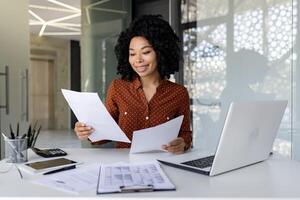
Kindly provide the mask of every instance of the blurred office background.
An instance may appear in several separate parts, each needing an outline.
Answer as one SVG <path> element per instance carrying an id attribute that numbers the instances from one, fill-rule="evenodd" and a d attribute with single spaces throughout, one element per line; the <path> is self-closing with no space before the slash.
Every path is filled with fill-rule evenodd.
<path id="1" fill-rule="evenodd" d="M 105 100 L 106 90 L 111 80 L 116 78 L 116 60 L 113 50 L 118 34 L 135 18 L 143 14 L 161 14 L 173 27 L 182 40 L 182 48 L 184 60 L 181 64 L 181 70 L 170 79 L 184 85 L 189 89 L 192 114 L 193 142 L 194 148 L 215 149 L 220 135 L 229 103 L 235 100 L 280 100 L 285 99 L 289 101 L 273 149 L 286 157 L 300 161 L 300 66 L 298 53 L 300 53 L 299 18 L 300 2 L 295 0 L 124 0 L 0 0 L 0 132 L 9 132 L 10 122 L 15 128 L 18 121 L 22 123 L 21 130 L 37 120 L 42 125 L 43 130 L 37 143 L 37 147 L 82 147 L 72 131 L 76 118 L 72 114 L 59 89 L 63 88 L 81 91 L 98 92 L 101 98 Z M 3 157 L 3 140 L 0 149 Z"/>

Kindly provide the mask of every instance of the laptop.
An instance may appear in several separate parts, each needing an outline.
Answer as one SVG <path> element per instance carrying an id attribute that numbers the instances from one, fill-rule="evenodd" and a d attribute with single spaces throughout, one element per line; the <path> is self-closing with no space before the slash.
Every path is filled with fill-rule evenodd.
<path id="1" fill-rule="evenodd" d="M 168 156 L 157 160 L 164 164 L 175 167 L 211 176 L 213 176 L 253 164 L 266 160 L 269 156 L 280 124 L 288 102 L 276 100 L 277 101 L 258 101 L 236 102 L 231 103 L 228 111 L 216 151 L 212 154 L 203 153 L 203 151 L 191 151 L 180 155 Z"/>

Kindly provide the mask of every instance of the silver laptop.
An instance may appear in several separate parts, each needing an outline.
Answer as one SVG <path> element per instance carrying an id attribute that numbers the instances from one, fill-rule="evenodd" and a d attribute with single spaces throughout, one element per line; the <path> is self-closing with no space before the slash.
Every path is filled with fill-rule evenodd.
<path id="1" fill-rule="evenodd" d="M 288 102 L 286 101 L 250 101 L 246 102 L 235 102 L 231 103 L 229 108 L 219 142 L 215 153 L 209 155 L 195 151 L 188 152 L 177 156 L 169 156 L 164 158 L 160 158 L 158 161 L 164 164 L 179 168 L 212 176 L 227 172 L 236 169 L 263 161 L 267 159 L 272 149 L 273 143 L 275 138 Z"/>

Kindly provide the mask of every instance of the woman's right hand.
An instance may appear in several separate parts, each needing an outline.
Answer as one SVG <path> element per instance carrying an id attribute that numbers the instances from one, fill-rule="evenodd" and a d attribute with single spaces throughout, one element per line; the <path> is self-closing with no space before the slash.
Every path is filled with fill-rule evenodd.
<path id="1" fill-rule="evenodd" d="M 81 122 L 76 122 L 74 129 L 75 132 L 77 136 L 80 140 L 84 140 L 88 139 L 88 138 L 94 130 L 92 127 L 88 126 L 85 124 Z"/>

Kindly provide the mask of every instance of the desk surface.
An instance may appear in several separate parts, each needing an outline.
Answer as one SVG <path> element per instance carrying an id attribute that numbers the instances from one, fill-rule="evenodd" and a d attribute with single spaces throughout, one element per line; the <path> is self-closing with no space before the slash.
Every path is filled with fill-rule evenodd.
<path id="1" fill-rule="evenodd" d="M 140 197 L 300 197 L 299 183 L 300 179 L 300 162 L 272 156 L 269 160 L 254 165 L 213 177 L 211 177 L 167 166 L 161 165 L 165 172 L 176 187 L 176 191 L 171 191 L 140 193 L 112 194 L 100 195 L 103 197 Z M 24 178 L 21 179 L 16 169 L 14 168 L 7 173 L 0 175 L 0 197 L 6 197 L 10 196 L 17 197 L 25 197 L 44 196 L 48 197 L 59 196 L 78 196 L 35 184 L 29 182 L 35 178 L 28 174 L 24 174 Z M 129 155 L 129 149 L 65 149 L 69 154 L 69 158 L 86 163 L 93 163 L 97 162 L 106 163 L 123 161 L 128 162 L 145 161 L 157 158 L 161 156 L 166 156 L 166 153 L 153 153 Z M 87 197 L 92 196 L 96 196 L 96 192 L 94 188 L 93 190 L 82 192 L 79 196 Z M 30 153 L 28 159 L 31 161 L 38 158 L 38 156 Z"/>

